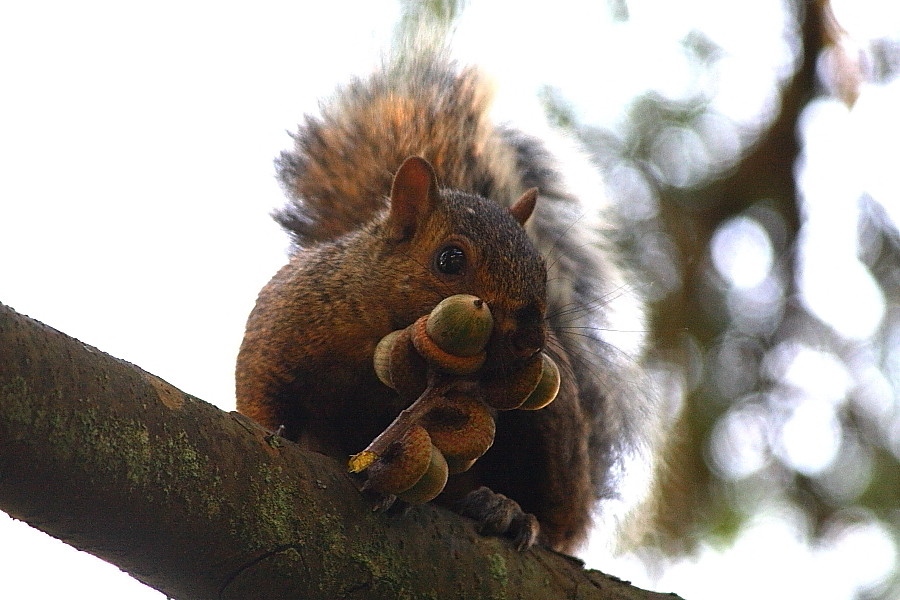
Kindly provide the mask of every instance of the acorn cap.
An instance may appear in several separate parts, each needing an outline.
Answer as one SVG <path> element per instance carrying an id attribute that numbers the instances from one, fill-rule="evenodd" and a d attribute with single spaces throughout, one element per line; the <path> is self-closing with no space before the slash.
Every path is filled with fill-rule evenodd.
<path id="1" fill-rule="evenodd" d="M 458 457 L 445 457 L 448 467 L 448 471 L 449 475 L 459 474 L 469 470 L 477 461 L 477 459 L 462 459 Z"/>
<path id="2" fill-rule="evenodd" d="M 411 334 L 411 326 L 399 331 L 391 346 L 389 372 L 389 378 L 392 383 L 392 387 L 404 398 L 418 398 L 427 387 L 427 363 L 416 350 L 413 344 Z"/>
<path id="3" fill-rule="evenodd" d="M 410 326 L 412 341 L 415 348 L 422 357 L 436 370 L 450 374 L 463 375 L 472 373 L 481 368 L 486 358 L 486 354 L 483 350 L 472 356 L 458 356 L 447 352 L 439 347 L 427 332 L 427 326 L 428 316 L 423 316 Z"/>
<path id="4" fill-rule="evenodd" d="M 493 444 L 495 432 L 495 423 L 490 411 L 478 398 L 462 394 L 448 397 L 446 401 L 436 406 L 423 415 L 419 422 L 429 432 L 432 442 L 442 453 L 448 461 L 459 459 L 466 461 L 477 459 L 485 453 Z"/>
<path id="5" fill-rule="evenodd" d="M 369 489 L 386 494 L 398 494 L 414 486 L 430 467 L 432 445 L 429 435 L 425 429 L 419 425 L 412 425 L 400 438 L 389 445 L 383 454 L 376 459 L 368 468 L 369 478 L 364 485 L 363 489 Z"/>

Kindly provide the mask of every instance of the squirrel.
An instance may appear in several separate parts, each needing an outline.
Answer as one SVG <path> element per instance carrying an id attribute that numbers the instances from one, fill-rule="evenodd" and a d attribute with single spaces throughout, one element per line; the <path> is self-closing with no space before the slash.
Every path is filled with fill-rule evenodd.
<path id="1" fill-rule="evenodd" d="M 290 201 L 273 215 L 293 240 L 292 256 L 261 291 L 249 318 L 236 366 L 237 410 L 307 448 L 342 460 L 366 446 L 406 407 L 396 393 L 378 380 L 371 365 L 374 348 L 383 335 L 412 323 L 449 295 L 467 292 L 488 301 L 496 324 L 488 345 L 488 365 L 509 370 L 543 350 L 560 366 L 563 381 L 556 401 L 540 411 L 498 411 L 494 446 L 468 471 L 452 477 L 436 502 L 459 509 L 481 521 L 485 531 L 512 536 L 521 548 L 536 542 L 569 553 L 585 541 L 598 500 L 615 500 L 625 458 L 648 453 L 657 431 L 652 396 L 644 386 L 639 362 L 644 328 L 640 301 L 629 286 L 597 215 L 604 194 L 601 180 L 581 152 L 490 119 L 492 89 L 479 69 L 461 66 L 436 52 L 388 62 L 368 78 L 353 79 L 322 106 L 320 115 L 307 116 L 294 137 L 295 147 L 277 160 L 278 175 Z"/>

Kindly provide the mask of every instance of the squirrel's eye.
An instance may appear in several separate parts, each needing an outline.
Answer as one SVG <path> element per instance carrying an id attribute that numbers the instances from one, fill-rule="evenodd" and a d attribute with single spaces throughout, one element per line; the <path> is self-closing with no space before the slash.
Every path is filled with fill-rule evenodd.
<path id="1" fill-rule="evenodd" d="M 436 262 L 438 270 L 442 273 L 450 275 L 457 275 L 463 272 L 466 265 L 466 257 L 464 251 L 457 246 L 447 246 L 438 253 Z"/>

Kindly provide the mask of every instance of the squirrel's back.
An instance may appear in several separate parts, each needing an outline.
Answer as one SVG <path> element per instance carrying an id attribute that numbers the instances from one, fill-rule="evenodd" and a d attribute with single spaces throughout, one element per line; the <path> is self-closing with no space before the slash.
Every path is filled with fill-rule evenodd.
<path id="1" fill-rule="evenodd" d="M 548 267 L 548 323 L 557 347 L 550 349 L 565 356 L 572 371 L 562 374 L 575 380 L 582 409 L 589 416 L 591 476 L 597 499 L 616 498 L 624 463 L 634 457 L 644 457 L 640 469 L 652 468 L 653 447 L 659 443 L 663 430 L 660 413 L 641 373 L 640 358 L 643 348 L 643 312 L 636 285 L 625 274 L 604 232 L 613 225 L 601 212 L 605 204 L 603 184 L 584 154 L 551 135 L 530 135 L 508 125 L 497 125 L 490 120 L 492 89 L 475 68 L 461 68 L 439 54 L 429 52 L 415 58 L 397 59 L 367 78 L 355 79 L 322 104 L 320 115 L 307 117 L 294 137 L 295 148 L 278 159 L 279 176 L 291 200 L 274 217 L 288 231 L 299 248 L 330 240 L 361 227 L 386 205 L 393 174 L 407 156 L 422 156 L 433 165 L 441 186 L 476 194 L 509 206 L 529 187 L 540 188 L 539 201 L 526 230 Z"/>

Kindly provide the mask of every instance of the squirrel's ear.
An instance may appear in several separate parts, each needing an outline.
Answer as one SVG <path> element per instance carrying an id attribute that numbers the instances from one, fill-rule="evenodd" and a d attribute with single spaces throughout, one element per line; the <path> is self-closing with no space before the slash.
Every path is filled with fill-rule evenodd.
<path id="1" fill-rule="evenodd" d="M 523 226 L 524 226 L 534 210 L 539 189 L 535 187 L 528 190 L 512 205 L 508 209 L 514 218 Z"/>
<path id="2" fill-rule="evenodd" d="M 392 238 L 399 241 L 411 238 L 424 217 L 431 212 L 438 199 L 436 175 L 430 163 L 421 157 L 414 156 L 406 159 L 395 174 L 392 185 L 388 220 L 389 232 Z"/>

